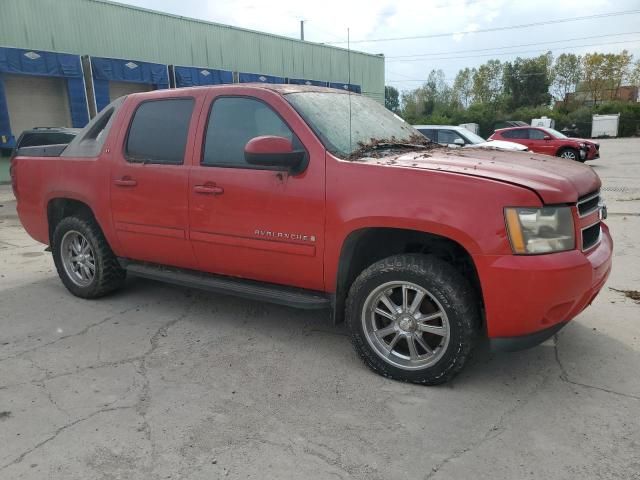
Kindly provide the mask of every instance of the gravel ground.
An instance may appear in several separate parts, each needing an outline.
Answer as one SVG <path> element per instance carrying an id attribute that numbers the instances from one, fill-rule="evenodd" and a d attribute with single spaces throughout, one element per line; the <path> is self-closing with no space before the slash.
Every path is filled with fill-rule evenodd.
<path id="1" fill-rule="evenodd" d="M 98 301 L 83 301 L 68 294 L 56 276 L 49 253 L 25 234 L 15 215 L 15 205 L 9 187 L 0 187 L 0 479 L 213 479 L 217 478 L 498 479 L 531 478 L 558 479 L 640 479 L 640 305 L 619 291 L 640 289 L 640 139 L 602 141 L 602 159 L 590 163 L 603 179 L 615 244 L 614 270 L 598 300 L 555 338 L 534 349 L 516 353 L 493 353 L 481 344 L 468 368 L 453 383 L 433 389 L 388 381 L 370 372 L 355 356 L 343 327 L 328 327 L 327 316 L 135 279 L 122 292 Z"/>

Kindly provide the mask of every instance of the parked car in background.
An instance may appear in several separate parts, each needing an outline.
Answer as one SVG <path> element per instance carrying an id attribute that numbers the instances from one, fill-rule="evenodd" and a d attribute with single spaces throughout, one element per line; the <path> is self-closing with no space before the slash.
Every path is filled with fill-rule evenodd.
<path id="1" fill-rule="evenodd" d="M 447 125 L 413 125 L 417 130 L 432 141 L 439 144 L 451 147 L 480 147 L 497 148 L 506 150 L 527 151 L 527 147 L 515 142 L 497 140 L 487 141 L 478 135 L 463 127 Z"/>
<path id="2" fill-rule="evenodd" d="M 70 143 L 81 130 L 81 129 L 62 127 L 36 127 L 32 129 L 23 131 L 16 143 L 15 151 L 20 148 L 25 147 L 29 147 L 53 145 L 65 145 Z"/>
<path id="3" fill-rule="evenodd" d="M 518 127 L 514 128 L 499 129 L 489 138 L 492 140 L 504 140 L 521 144 L 528 147 L 530 151 L 537 153 L 545 154 L 582 162 L 599 158 L 599 144 L 590 140 L 577 138 L 571 138 L 551 128 L 535 127 Z"/>

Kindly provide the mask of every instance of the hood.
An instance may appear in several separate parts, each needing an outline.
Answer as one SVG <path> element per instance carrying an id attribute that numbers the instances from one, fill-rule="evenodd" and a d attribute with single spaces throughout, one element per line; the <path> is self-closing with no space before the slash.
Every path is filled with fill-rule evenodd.
<path id="1" fill-rule="evenodd" d="M 569 137 L 570 140 L 573 140 L 579 143 L 593 144 L 597 145 L 599 143 L 591 139 L 587 139 L 579 138 Z"/>
<path id="2" fill-rule="evenodd" d="M 592 168 L 579 162 L 569 162 L 560 158 L 536 154 L 479 148 L 451 149 L 440 148 L 427 151 L 396 152 L 380 158 L 363 158 L 358 161 L 374 164 L 425 170 L 449 172 L 490 179 L 518 185 L 537 192 L 545 204 L 574 203 L 582 196 L 597 190 L 601 187 L 601 180 Z"/>

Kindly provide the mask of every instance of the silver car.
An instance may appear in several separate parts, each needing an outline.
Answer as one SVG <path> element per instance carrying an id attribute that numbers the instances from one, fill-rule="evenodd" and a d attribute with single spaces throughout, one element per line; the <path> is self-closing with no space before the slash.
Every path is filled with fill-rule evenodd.
<path id="1" fill-rule="evenodd" d="M 463 127 L 447 125 L 414 125 L 415 128 L 432 141 L 439 144 L 455 148 L 458 147 L 479 147 L 518 151 L 528 151 L 526 146 L 513 142 L 498 140 L 493 140 L 487 141 L 478 135 Z"/>

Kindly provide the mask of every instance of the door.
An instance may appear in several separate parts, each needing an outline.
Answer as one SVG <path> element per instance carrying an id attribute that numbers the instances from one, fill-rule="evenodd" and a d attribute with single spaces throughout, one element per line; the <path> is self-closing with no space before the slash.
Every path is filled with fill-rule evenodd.
<path id="1" fill-rule="evenodd" d="M 65 80 L 61 78 L 20 75 L 3 74 L 3 78 L 12 132 L 16 138 L 24 131 L 36 127 L 72 127 L 69 102 Z"/>
<path id="2" fill-rule="evenodd" d="M 552 139 L 545 139 L 545 136 L 550 137 L 544 130 L 533 128 L 528 129 L 529 143 L 528 145 L 530 150 L 539 153 L 550 155 L 555 155 L 555 148 L 554 143 Z"/>
<path id="3" fill-rule="evenodd" d="M 267 96 L 271 105 L 277 105 L 278 112 L 263 99 L 250 97 L 226 96 L 213 93 L 210 105 L 202 112 L 202 140 L 196 144 L 201 148 L 200 154 L 195 155 L 189 183 L 190 207 L 190 237 L 201 270 L 245 278 L 318 290 L 324 289 L 323 275 L 324 223 L 325 214 L 324 193 L 325 183 L 324 148 L 288 104 L 279 95 L 259 92 L 256 96 Z M 274 135 L 286 137 L 292 141 L 295 149 L 305 148 L 308 156 L 308 163 L 304 171 L 294 176 L 284 171 L 249 165 L 244 159 L 244 147 L 249 140 L 260 135 Z"/>
<path id="4" fill-rule="evenodd" d="M 136 102 L 130 105 L 122 118 L 133 118 L 128 126 L 122 127 L 117 145 L 123 145 L 122 149 L 113 148 L 111 163 L 111 208 L 113 221 L 121 249 L 120 255 L 133 259 L 188 268 L 196 267 L 192 250 L 187 237 L 188 227 L 188 167 L 185 163 L 185 158 L 191 158 L 193 142 L 187 140 L 193 137 L 202 101 L 195 94 L 186 96 L 184 92 L 176 92 L 172 97 Z"/>

